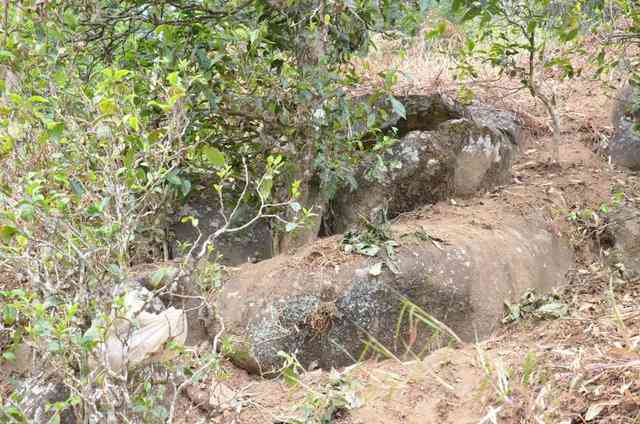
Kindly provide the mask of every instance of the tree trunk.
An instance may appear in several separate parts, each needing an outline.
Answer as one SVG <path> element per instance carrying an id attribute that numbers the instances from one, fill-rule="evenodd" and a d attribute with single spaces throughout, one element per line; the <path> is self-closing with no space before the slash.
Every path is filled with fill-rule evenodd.
<path id="1" fill-rule="evenodd" d="M 552 161 L 556 164 L 560 164 L 560 154 L 561 132 L 561 127 L 559 114 L 556 108 L 552 108 L 551 112 L 550 112 L 552 120 L 553 136 L 553 140 Z"/>
<path id="2" fill-rule="evenodd" d="M 326 202 L 319 186 L 312 181 L 308 180 L 303 180 L 300 186 L 300 197 L 298 200 L 300 204 L 307 208 L 312 208 L 312 211 L 315 215 L 308 220 L 303 227 L 299 227 L 295 231 L 290 233 L 284 232 L 277 233 L 274 238 L 274 254 L 289 253 L 294 250 L 316 240 L 320 231 L 322 217 L 326 204 Z"/>
<path id="3" fill-rule="evenodd" d="M 323 212 L 327 202 L 319 184 L 314 168 L 314 161 L 316 153 L 316 146 L 314 141 L 318 137 L 313 134 L 315 130 L 311 124 L 311 114 L 317 107 L 321 107 L 323 99 L 319 98 L 309 104 L 300 104 L 297 113 L 297 150 L 298 160 L 294 174 L 294 180 L 301 180 L 299 203 L 306 208 L 311 208 L 314 214 L 306 225 L 291 233 L 283 232 L 274 236 L 274 254 L 287 253 L 306 244 L 315 240 L 319 234 Z M 318 71 L 323 65 L 321 59 L 325 55 L 328 30 L 326 25 L 320 24 L 317 35 L 311 43 L 307 42 L 304 34 L 305 28 L 301 27 L 300 34 L 295 37 L 297 65 L 303 73 Z M 310 11 L 317 10 L 318 16 L 325 17 L 325 0 L 312 0 L 298 6 L 305 10 L 297 11 L 301 18 L 308 16 Z"/>
<path id="4" fill-rule="evenodd" d="M 553 134 L 552 138 L 553 142 L 552 151 L 552 158 L 551 156 L 552 163 L 559 165 L 560 163 L 560 154 L 561 132 L 561 123 L 555 100 L 554 98 L 549 98 L 536 87 L 534 92 L 536 97 L 542 102 L 551 120 Z"/>

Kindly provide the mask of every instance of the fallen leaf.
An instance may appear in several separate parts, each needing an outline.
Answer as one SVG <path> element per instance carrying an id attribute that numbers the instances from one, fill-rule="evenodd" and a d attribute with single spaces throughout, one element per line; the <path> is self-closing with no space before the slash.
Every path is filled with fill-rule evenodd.
<path id="1" fill-rule="evenodd" d="M 596 418 L 602 411 L 607 404 L 600 403 L 602 404 L 595 404 L 590 406 L 587 411 L 584 418 L 586 421 L 590 421 Z"/>

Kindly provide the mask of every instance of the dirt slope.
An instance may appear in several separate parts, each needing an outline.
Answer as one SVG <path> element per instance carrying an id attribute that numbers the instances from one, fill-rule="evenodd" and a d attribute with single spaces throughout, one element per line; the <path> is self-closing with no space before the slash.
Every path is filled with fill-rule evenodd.
<path id="1" fill-rule="evenodd" d="M 563 161 L 560 169 L 547 165 L 549 136 L 543 133 L 530 137 L 513 171 L 513 182 L 481 197 L 451 200 L 399 216 L 397 224 L 412 226 L 428 221 L 432 224 L 442 217 L 454 215 L 480 226 L 500 226 L 496 211 L 506 208 L 571 240 L 578 254 L 578 265 L 567 277 L 567 286 L 558 293 L 560 301 L 568 306 L 568 316 L 551 322 L 526 319 L 501 329 L 492 338 L 474 345 L 442 349 L 417 362 L 401 364 L 393 360 L 376 363 L 368 362 L 340 372 L 314 372 L 300 375 L 300 384 L 293 387 L 281 380 L 260 381 L 228 366 L 230 378 L 224 383 L 243 395 L 244 400 L 236 410 L 208 418 L 206 422 L 241 423 L 304 422 L 305 413 L 317 418 L 336 407 L 329 422 L 340 423 L 567 423 L 637 423 L 640 418 L 640 309 L 640 281 L 625 282 L 611 275 L 599 259 L 600 247 L 589 230 L 569 222 L 568 214 L 589 208 L 596 210 L 616 192 L 625 191 L 627 201 L 640 203 L 640 176 L 611 168 L 604 158 L 594 153 L 592 140 L 606 135 L 608 130 L 602 110 L 607 108 L 607 98 L 600 92 L 589 119 L 569 119 L 561 150 Z M 204 422 L 205 414 L 185 399 L 183 423 Z M 358 408 L 338 408 L 346 403 Z M 210 385 L 205 382 L 201 387 L 206 391 Z"/>

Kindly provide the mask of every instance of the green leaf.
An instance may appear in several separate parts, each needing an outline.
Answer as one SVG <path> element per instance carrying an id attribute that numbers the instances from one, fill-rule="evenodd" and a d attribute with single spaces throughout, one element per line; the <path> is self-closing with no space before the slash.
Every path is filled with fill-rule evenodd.
<path id="1" fill-rule="evenodd" d="M 461 11 L 464 1 L 465 0 L 453 0 L 451 8 L 451 12 L 454 14 L 456 14 Z"/>
<path id="2" fill-rule="evenodd" d="M 266 175 L 268 176 L 265 176 L 260 187 L 260 194 L 264 200 L 268 199 L 270 196 L 273 185 L 273 179 L 270 175 Z"/>
<path id="3" fill-rule="evenodd" d="M 182 180 L 176 173 L 172 172 L 166 176 L 167 181 L 173 186 L 178 188 L 182 186 Z"/>
<path id="4" fill-rule="evenodd" d="M 20 218 L 29 221 L 33 220 L 35 212 L 33 205 L 26 203 L 23 204 L 19 206 L 19 214 Z"/>
<path id="5" fill-rule="evenodd" d="M 390 100 L 393 110 L 393 112 L 405 119 L 406 119 L 406 110 L 404 105 L 394 97 L 392 96 L 391 95 Z"/>
<path id="6" fill-rule="evenodd" d="M 425 38 L 431 40 L 435 39 L 441 36 L 446 32 L 447 26 L 447 21 L 443 20 L 441 20 L 432 31 L 430 31 L 425 34 Z"/>
<path id="7" fill-rule="evenodd" d="M 184 178 L 183 178 L 180 185 L 180 191 L 183 197 L 186 197 L 190 192 L 192 187 L 191 183 L 188 179 Z"/>
<path id="8" fill-rule="evenodd" d="M 174 72 L 170 74 L 167 77 L 168 82 L 173 86 L 177 86 L 180 81 L 179 73 L 178 72 Z"/>
<path id="9" fill-rule="evenodd" d="M 572 30 L 567 32 L 563 32 L 560 36 L 560 39 L 565 42 L 568 42 L 573 40 L 577 37 L 579 29 L 577 27 Z"/>
<path id="10" fill-rule="evenodd" d="M 64 24 L 68 26 L 69 28 L 73 30 L 77 28 L 79 22 L 80 16 L 75 13 L 74 13 L 73 9 L 69 8 L 64 12 L 63 19 Z"/>
<path id="11" fill-rule="evenodd" d="M 14 54 L 6 50 L 0 50 L 0 63 L 5 63 L 15 59 L 15 58 Z"/>
<path id="12" fill-rule="evenodd" d="M 124 77 L 128 76 L 131 72 L 131 71 L 125 69 L 121 69 L 117 71 L 116 71 L 114 75 L 114 79 L 118 81 L 121 81 Z"/>
<path id="13" fill-rule="evenodd" d="M 63 132 L 65 127 L 63 122 L 58 122 L 52 121 L 47 123 L 47 128 L 48 132 L 51 137 L 59 137 L 61 136 Z"/>
<path id="14" fill-rule="evenodd" d="M 45 98 L 41 96 L 33 96 L 28 99 L 33 103 L 48 103 L 48 100 Z"/>
<path id="15" fill-rule="evenodd" d="M 161 286 L 161 284 L 167 282 L 168 279 L 173 278 L 177 271 L 175 268 L 169 267 L 164 267 L 156 271 L 151 274 L 151 283 L 152 287 L 157 288 Z"/>
<path id="16" fill-rule="evenodd" d="M 462 22 L 466 22 L 472 20 L 478 16 L 482 13 L 482 8 L 478 7 L 471 7 L 465 14 L 462 19 Z"/>
<path id="17" fill-rule="evenodd" d="M 0 240 L 4 243 L 8 243 L 13 239 L 14 235 L 18 233 L 18 230 L 13 226 L 6 225 L 1 227 L 0 228 Z"/>
<path id="18" fill-rule="evenodd" d="M 213 166 L 219 168 L 224 166 L 225 162 L 225 155 L 221 151 L 214 147 L 210 146 L 206 146 L 203 148 L 203 152 L 208 162 Z"/>
<path id="19" fill-rule="evenodd" d="M 10 326 L 14 324 L 16 322 L 17 318 L 17 310 L 14 305 L 8 304 L 4 306 L 2 316 L 4 325 Z"/>
<path id="20" fill-rule="evenodd" d="M 107 207 L 110 201 L 110 197 L 107 197 L 102 199 L 100 203 L 96 203 L 92 205 L 87 208 L 87 214 L 92 217 L 95 217 L 100 216 Z"/>
<path id="21" fill-rule="evenodd" d="M 13 352 L 7 351 L 2 354 L 3 359 L 9 362 L 14 363 L 16 360 L 16 356 Z"/>
<path id="22" fill-rule="evenodd" d="M 118 112 L 118 108 L 117 104 L 114 99 L 109 98 L 105 98 L 100 101 L 98 105 L 98 108 L 101 113 L 107 115 L 112 115 Z"/>
<path id="23" fill-rule="evenodd" d="M 132 115 L 128 117 L 127 122 L 131 129 L 132 128 L 135 132 L 139 131 L 139 122 L 137 117 Z"/>

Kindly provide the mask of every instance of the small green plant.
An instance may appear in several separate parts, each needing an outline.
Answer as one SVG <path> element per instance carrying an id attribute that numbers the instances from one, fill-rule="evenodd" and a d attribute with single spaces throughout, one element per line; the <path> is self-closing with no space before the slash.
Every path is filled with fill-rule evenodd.
<path id="1" fill-rule="evenodd" d="M 512 391 L 510 383 L 511 373 L 505 366 L 502 360 L 498 358 L 492 361 L 482 349 L 479 345 L 476 345 L 477 356 L 479 364 L 485 375 L 487 384 L 493 389 L 500 403 L 508 402 L 511 397 Z"/>
<path id="2" fill-rule="evenodd" d="M 341 241 L 345 253 L 355 253 L 373 257 L 377 255 L 383 247 L 389 257 L 395 256 L 395 248 L 399 245 L 392 237 L 390 230 L 390 226 L 385 217 L 379 225 L 373 224 L 366 219 L 362 217 L 363 230 L 351 230 L 346 232 Z"/>
<path id="3" fill-rule="evenodd" d="M 144 422 L 155 422 L 168 419 L 168 412 L 165 406 L 162 405 L 162 402 L 165 397 L 165 387 L 161 385 L 156 386 L 152 385 L 150 381 L 144 381 L 143 388 L 138 395 L 133 400 L 132 411 L 139 415 Z"/>
<path id="4" fill-rule="evenodd" d="M 601 204 L 596 211 L 590 208 L 586 208 L 572 211 L 567 214 L 567 218 L 570 222 L 579 223 L 586 225 L 594 224 L 599 225 L 602 221 L 601 215 L 605 216 L 609 214 L 612 208 L 617 208 L 624 202 L 625 196 L 625 192 L 615 192 L 611 197 L 611 199 L 602 203 Z"/>
<path id="5" fill-rule="evenodd" d="M 443 343 L 443 339 L 451 343 L 462 344 L 462 341 L 456 333 L 447 326 L 414 303 L 407 299 L 403 299 L 402 303 L 402 307 L 397 321 L 395 334 L 396 342 L 401 341 L 405 348 L 406 353 L 409 353 L 421 359 L 427 353 Z M 420 332 L 430 332 L 431 334 L 424 344 L 416 351 L 414 349 L 419 337 Z M 407 340 L 402 339 L 402 329 L 405 328 L 408 336 Z"/>
<path id="6" fill-rule="evenodd" d="M 293 418 L 288 418 L 280 421 L 290 424 L 332 424 L 338 416 L 351 410 L 363 406 L 363 400 L 359 394 L 362 384 L 357 380 L 351 377 L 349 373 L 353 368 L 349 368 L 343 372 L 332 370 L 328 383 L 319 389 L 315 389 L 309 386 L 303 385 L 302 387 L 306 393 L 305 400 L 296 408 L 300 415 Z"/>
<path id="7" fill-rule="evenodd" d="M 522 382 L 524 385 L 528 385 L 532 383 L 531 378 L 538 366 L 538 357 L 534 351 L 529 351 L 525 357 L 523 364 L 523 371 Z"/>
<path id="8" fill-rule="evenodd" d="M 300 383 L 300 375 L 305 372 L 304 368 L 293 354 L 288 353 L 282 351 L 278 352 L 278 356 L 284 359 L 283 365 L 280 367 L 279 374 L 283 379 L 286 384 L 290 386 L 298 386 Z"/>

